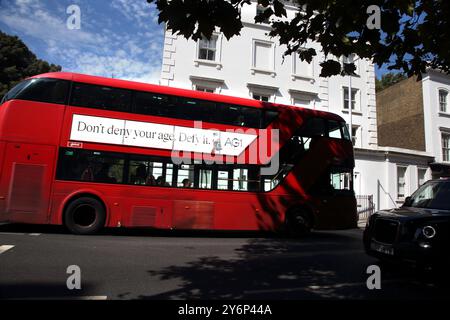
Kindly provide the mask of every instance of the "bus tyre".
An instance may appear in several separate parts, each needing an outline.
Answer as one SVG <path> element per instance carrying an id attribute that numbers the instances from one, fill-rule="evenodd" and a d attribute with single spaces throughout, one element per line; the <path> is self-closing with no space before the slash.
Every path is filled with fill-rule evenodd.
<path id="1" fill-rule="evenodd" d="M 287 213 L 285 222 L 286 226 L 287 235 L 290 237 L 299 237 L 304 236 L 310 233 L 312 228 L 312 219 L 310 215 L 305 211 L 300 209 L 296 209 Z"/>
<path id="2" fill-rule="evenodd" d="M 70 202 L 65 211 L 64 216 L 64 223 L 71 233 L 83 235 L 93 234 L 99 231 L 105 225 L 106 217 L 105 209 L 101 202 L 91 197 L 81 197 Z"/>

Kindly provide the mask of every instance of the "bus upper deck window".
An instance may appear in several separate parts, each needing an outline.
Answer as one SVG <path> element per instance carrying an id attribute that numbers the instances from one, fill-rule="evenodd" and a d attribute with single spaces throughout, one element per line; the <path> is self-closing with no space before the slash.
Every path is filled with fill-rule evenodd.
<path id="1" fill-rule="evenodd" d="M 330 138 L 334 138 L 341 139 L 341 128 L 340 124 L 336 121 L 332 120 L 329 120 L 328 123 L 328 135 Z"/>
<path id="2" fill-rule="evenodd" d="M 9 92 L 5 96 L 2 101 L 3 102 L 13 99 L 19 99 L 23 100 L 43 102 L 59 104 L 65 104 L 68 93 L 69 85 L 69 81 L 59 79 L 47 78 L 33 78 L 20 83 Z"/>

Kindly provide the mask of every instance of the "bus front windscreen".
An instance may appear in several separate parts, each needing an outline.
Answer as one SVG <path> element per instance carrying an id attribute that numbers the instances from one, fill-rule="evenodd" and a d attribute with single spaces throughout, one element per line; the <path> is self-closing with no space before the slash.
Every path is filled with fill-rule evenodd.
<path id="1" fill-rule="evenodd" d="M 1 104 L 13 99 L 17 99 L 50 103 L 63 104 L 66 102 L 69 86 L 69 81 L 47 78 L 35 78 L 22 81 L 10 90 L 2 99 Z"/>

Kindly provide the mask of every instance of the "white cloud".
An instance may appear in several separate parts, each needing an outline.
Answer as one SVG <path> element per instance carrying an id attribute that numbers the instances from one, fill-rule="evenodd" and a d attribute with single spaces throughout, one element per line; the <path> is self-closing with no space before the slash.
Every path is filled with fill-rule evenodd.
<path id="1" fill-rule="evenodd" d="M 106 14 L 102 16 L 98 11 L 89 6 L 87 1 L 79 4 L 82 9 L 82 22 L 80 30 L 69 30 L 66 26 L 66 15 L 59 10 L 51 10 L 41 2 L 34 0 L 11 0 L 3 3 L 0 12 L 0 23 L 4 24 L 20 36 L 25 35 L 44 43 L 49 62 L 61 64 L 64 71 L 70 71 L 102 76 L 119 78 L 144 82 L 158 83 L 160 69 L 162 46 L 162 28 L 151 28 L 155 16 L 157 11 L 144 1 L 114 0 L 112 4 L 112 8 L 121 12 L 127 20 L 135 20 L 140 30 L 134 33 L 129 30 L 118 30 L 111 17 Z M 91 17 L 89 23 L 83 19 L 83 15 Z M 97 19 L 92 19 L 93 15 Z"/>
<path id="2" fill-rule="evenodd" d="M 144 28 L 148 28 L 151 23 L 156 24 L 158 23 L 158 12 L 155 5 L 147 3 L 145 0 L 140 1 L 132 0 L 114 0 L 111 2 L 111 6 L 122 13 L 128 20 L 136 22 L 139 27 Z"/>
<path id="3" fill-rule="evenodd" d="M 159 66 L 152 65 L 149 63 L 133 59 L 122 55 L 121 52 L 117 52 L 114 56 L 100 56 L 93 53 L 80 53 L 75 57 L 74 62 L 77 67 L 77 72 L 99 75 L 137 81 L 157 83 L 159 78 L 159 73 L 160 71 Z"/>
<path id="4" fill-rule="evenodd" d="M 82 29 L 78 30 L 69 30 L 66 25 L 66 21 L 59 17 L 52 15 L 41 6 L 34 4 L 33 6 L 20 8 L 19 10 L 14 10 L 14 8 L 10 7 L 0 13 L 0 21 L 12 29 L 20 32 L 24 34 L 41 40 L 47 43 L 54 41 L 58 42 L 62 46 L 86 45 L 93 46 L 97 46 L 105 43 L 108 39 L 104 36 L 97 34 L 88 32 Z M 26 1 L 33 1 L 31 0 L 19 0 L 22 4 Z"/>

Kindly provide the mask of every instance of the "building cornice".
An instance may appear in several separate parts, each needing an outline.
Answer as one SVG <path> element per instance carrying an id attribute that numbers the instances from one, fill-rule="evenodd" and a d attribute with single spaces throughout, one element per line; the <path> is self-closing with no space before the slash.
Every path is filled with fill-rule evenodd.
<path id="1" fill-rule="evenodd" d="M 259 84 L 253 83 L 248 82 L 247 85 L 248 88 L 252 88 L 263 89 L 273 91 L 275 92 L 279 90 L 279 87 L 272 86 Z"/>
<path id="2" fill-rule="evenodd" d="M 208 77 L 200 76 L 190 75 L 189 78 L 192 82 L 192 80 L 197 81 L 203 81 L 214 82 L 220 84 L 224 84 L 225 81 L 223 79 Z"/>
<path id="3" fill-rule="evenodd" d="M 401 148 L 391 147 L 383 147 L 379 146 L 373 149 L 359 148 L 354 148 L 355 156 L 360 155 L 379 156 L 381 157 L 398 156 L 406 158 L 421 158 L 425 160 L 429 160 L 432 161 L 435 157 L 431 154 L 427 152 L 415 150 Z"/>

